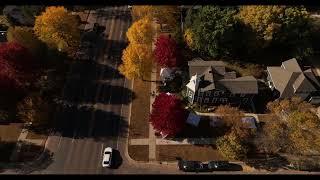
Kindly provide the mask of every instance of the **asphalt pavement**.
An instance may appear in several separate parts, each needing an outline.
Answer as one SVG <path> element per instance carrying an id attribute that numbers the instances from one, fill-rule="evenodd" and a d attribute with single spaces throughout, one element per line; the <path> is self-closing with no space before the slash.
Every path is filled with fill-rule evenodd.
<path id="1" fill-rule="evenodd" d="M 105 33 L 96 43 L 95 50 L 97 58 L 73 63 L 63 93 L 63 100 L 72 105 L 62 108 L 56 115 L 56 122 L 54 134 L 48 137 L 46 148 L 53 153 L 53 162 L 44 170 L 34 173 L 49 174 L 111 174 L 120 170 L 114 169 L 102 168 L 102 152 L 105 147 L 119 148 L 119 142 L 124 136 L 128 126 L 123 114 L 122 108 L 130 103 L 130 97 L 131 91 L 128 87 L 128 81 L 118 72 L 117 68 L 121 61 L 121 55 L 122 51 L 126 46 L 126 38 L 125 34 L 131 23 L 130 13 L 126 6 L 120 7 L 107 7 L 90 14 L 88 19 L 92 20 L 89 25 L 96 23 L 105 27 Z M 123 159 L 123 153 L 124 149 L 119 149 L 120 155 Z"/>

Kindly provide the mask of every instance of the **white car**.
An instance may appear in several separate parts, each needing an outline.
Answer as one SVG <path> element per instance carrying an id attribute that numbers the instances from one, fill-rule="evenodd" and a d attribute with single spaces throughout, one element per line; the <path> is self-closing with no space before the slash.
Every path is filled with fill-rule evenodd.
<path id="1" fill-rule="evenodd" d="M 103 157 L 102 166 L 105 167 L 111 167 L 112 157 L 112 148 L 110 147 L 108 147 L 104 149 Z"/>

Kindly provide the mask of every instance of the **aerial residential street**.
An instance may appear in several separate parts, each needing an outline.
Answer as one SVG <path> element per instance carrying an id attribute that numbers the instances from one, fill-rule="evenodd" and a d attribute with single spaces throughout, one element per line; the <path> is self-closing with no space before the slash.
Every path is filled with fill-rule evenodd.
<path id="1" fill-rule="evenodd" d="M 107 7 L 96 13 L 90 13 L 89 18 L 91 27 L 94 22 L 106 27 L 105 31 L 108 35 L 106 43 L 97 47 L 99 54 L 96 62 L 92 63 L 88 62 L 75 62 L 71 69 L 70 75 L 64 91 L 65 97 L 73 102 L 81 102 L 70 108 L 63 109 L 57 116 L 57 129 L 55 133 L 48 138 L 46 147 L 54 153 L 54 161 L 46 170 L 40 173 L 113 173 L 113 170 L 102 168 L 102 152 L 105 147 L 109 146 L 116 149 L 119 148 L 120 137 L 124 135 L 123 130 L 126 130 L 127 123 L 125 119 L 128 115 L 123 113 L 123 106 L 127 106 L 129 96 L 128 81 L 118 73 L 117 68 L 121 56 L 121 52 L 125 45 L 125 33 L 130 24 L 130 15 L 126 6 L 120 7 Z M 92 108 L 85 106 L 79 108 L 76 106 L 82 103 L 88 105 L 97 104 Z M 123 149 L 118 149 L 123 153 Z"/>
<path id="2" fill-rule="evenodd" d="M 319 8 L 307 6 L 265 5 L 237 5 L 233 6 L 201 5 L 196 2 L 191 5 L 128 5 L 117 6 L 95 5 L 90 6 L 74 5 L 26 5 L 22 6 L 8 5 L 0 6 L 0 174 L 196 174 L 320 174 L 320 73 L 318 60 L 320 56 L 320 37 Z"/>

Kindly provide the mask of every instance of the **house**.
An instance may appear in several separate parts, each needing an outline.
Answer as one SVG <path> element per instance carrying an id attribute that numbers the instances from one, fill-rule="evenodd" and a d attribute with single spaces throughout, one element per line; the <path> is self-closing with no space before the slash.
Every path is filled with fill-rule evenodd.
<path id="1" fill-rule="evenodd" d="M 317 104 L 320 103 L 320 84 L 314 74 L 311 68 L 307 68 L 303 69 L 301 67 L 295 58 L 282 62 L 282 66 L 271 66 L 267 67 L 267 74 L 268 72 L 267 81 L 269 86 L 274 92 L 278 99 L 283 99 L 290 98 L 294 96 L 300 97 L 304 100 L 309 102 L 313 104 Z"/>
<path id="2" fill-rule="evenodd" d="M 188 62 L 189 70 L 189 74 L 191 78 L 189 82 L 186 86 L 187 88 L 187 92 L 188 100 L 191 104 L 196 103 L 200 105 L 216 105 L 220 104 L 241 105 L 250 103 L 252 99 L 258 92 L 258 84 L 256 79 L 252 76 L 236 77 L 236 72 L 232 71 L 227 73 L 225 65 L 223 61 L 205 61 L 200 58 L 196 58 Z"/>

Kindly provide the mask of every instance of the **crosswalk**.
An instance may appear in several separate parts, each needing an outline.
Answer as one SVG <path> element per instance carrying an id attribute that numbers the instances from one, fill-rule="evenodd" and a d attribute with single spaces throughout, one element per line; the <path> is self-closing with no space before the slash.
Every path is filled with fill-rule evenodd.
<path id="1" fill-rule="evenodd" d="M 56 134 L 48 138 L 46 147 L 53 153 L 54 160 L 52 164 L 45 170 L 41 173 L 58 173 L 77 174 L 82 173 L 86 174 L 105 173 L 111 174 L 112 170 L 101 169 L 102 150 L 107 146 L 116 147 L 119 134 L 120 125 L 125 124 L 125 120 L 122 118 L 121 109 L 123 103 L 130 103 L 124 97 L 131 91 L 125 88 L 125 78 L 119 74 L 117 67 L 121 62 L 121 53 L 126 44 L 126 38 L 124 34 L 131 24 L 126 5 L 121 7 L 107 7 L 90 14 L 88 19 L 106 27 L 105 32 L 107 40 L 103 46 L 103 50 L 96 63 L 88 62 L 81 62 L 75 63 L 70 74 L 72 75 L 68 80 L 65 89 L 64 94 L 66 98 L 64 100 L 70 102 L 73 106 L 63 109 L 56 114 L 57 124 Z M 78 106 L 81 104 L 91 104 L 91 106 Z"/>

